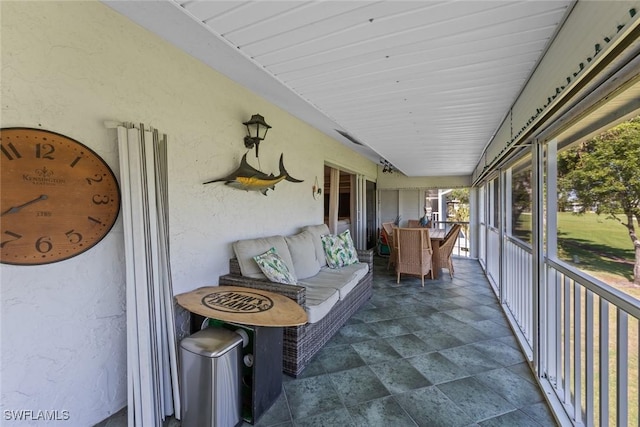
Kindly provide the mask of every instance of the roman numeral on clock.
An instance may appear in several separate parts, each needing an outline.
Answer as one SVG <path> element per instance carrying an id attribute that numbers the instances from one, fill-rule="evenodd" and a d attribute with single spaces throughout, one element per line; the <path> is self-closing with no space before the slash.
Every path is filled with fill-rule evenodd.
<path id="1" fill-rule="evenodd" d="M 2 154 L 6 156 L 8 160 L 13 160 L 19 158 L 23 157 L 22 156 L 12 143 L 8 143 L 6 146 L 2 144 L 0 144 L 0 150 Z"/>

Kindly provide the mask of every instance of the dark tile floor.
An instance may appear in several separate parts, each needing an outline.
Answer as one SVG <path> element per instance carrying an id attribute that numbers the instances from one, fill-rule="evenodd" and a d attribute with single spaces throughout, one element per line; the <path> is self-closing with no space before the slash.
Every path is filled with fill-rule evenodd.
<path id="1" fill-rule="evenodd" d="M 409 426 L 556 426 L 555 422 L 477 261 L 460 258 L 454 259 L 455 276 L 452 280 L 445 269 L 438 280 L 426 280 L 423 289 L 418 278 L 404 277 L 398 286 L 393 272 L 386 269 L 386 259 L 376 257 L 374 271 L 374 294 L 369 303 L 360 310 L 318 354 L 299 378 L 283 377 L 283 392 L 275 403 L 254 425 L 263 427 L 342 426 L 390 427 Z M 107 423 L 101 425 L 115 427 L 120 424 Z M 180 426 L 173 418 L 170 426 Z"/>
<path id="2" fill-rule="evenodd" d="M 454 260 L 455 276 L 452 280 L 445 269 L 438 280 L 427 280 L 423 289 L 418 278 L 404 277 L 398 286 L 393 271 L 386 271 L 386 259 L 376 258 L 374 270 L 374 295 L 368 304 L 360 310 L 318 354 L 298 379 L 285 376 L 282 394 L 271 409 L 258 420 L 257 426 L 385 426 L 556 426 L 554 419 L 477 261 L 459 258 Z"/>

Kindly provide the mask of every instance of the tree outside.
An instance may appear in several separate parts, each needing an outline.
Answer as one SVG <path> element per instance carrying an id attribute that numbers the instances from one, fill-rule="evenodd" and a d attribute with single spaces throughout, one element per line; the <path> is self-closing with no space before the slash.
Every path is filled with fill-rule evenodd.
<path id="1" fill-rule="evenodd" d="M 513 235 L 526 242 L 532 243 L 532 237 L 531 233 L 532 225 L 531 221 L 532 197 L 531 168 L 529 167 L 513 174 L 511 182 L 511 226 Z"/>
<path id="2" fill-rule="evenodd" d="M 448 205 L 452 207 L 449 209 L 448 216 L 453 218 L 455 222 L 456 221 L 469 221 L 469 188 L 459 188 L 451 190 L 447 195 L 446 198 Z M 456 208 L 453 208 L 454 204 Z"/>
<path id="3" fill-rule="evenodd" d="M 592 211 L 608 219 L 615 220 L 621 227 L 625 227 L 629 237 L 629 244 L 634 250 L 635 257 L 633 269 L 633 283 L 640 286 L 640 241 L 637 236 L 635 224 L 640 220 L 640 116 L 621 124 L 595 137 L 559 154 L 558 159 L 558 187 L 561 200 L 559 205 L 569 206 L 570 201 L 577 215 Z"/>

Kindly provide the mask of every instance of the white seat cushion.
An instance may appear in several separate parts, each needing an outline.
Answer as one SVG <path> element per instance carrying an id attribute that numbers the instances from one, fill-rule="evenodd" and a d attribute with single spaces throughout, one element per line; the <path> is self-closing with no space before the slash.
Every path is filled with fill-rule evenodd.
<path id="1" fill-rule="evenodd" d="M 317 275 L 303 280 L 299 280 L 298 284 L 307 287 L 307 295 L 310 289 L 315 289 L 326 288 L 338 290 L 340 300 L 343 300 L 348 294 L 367 273 L 370 266 L 366 263 L 357 263 L 342 267 L 338 269 L 334 269 L 327 267 L 323 267 Z"/>
<path id="2" fill-rule="evenodd" d="M 328 313 L 339 300 L 339 293 L 336 289 L 327 287 L 306 287 L 306 304 L 305 311 L 306 311 L 309 323 L 314 323 L 320 320 L 328 314 Z"/>

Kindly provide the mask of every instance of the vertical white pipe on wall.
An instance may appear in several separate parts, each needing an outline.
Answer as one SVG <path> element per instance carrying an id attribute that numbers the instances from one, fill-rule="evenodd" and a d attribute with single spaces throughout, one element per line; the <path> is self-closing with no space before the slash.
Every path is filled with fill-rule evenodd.
<path id="1" fill-rule="evenodd" d="M 506 276 L 504 271 L 505 265 L 504 259 L 506 255 L 504 242 L 505 238 L 506 205 L 506 172 L 498 170 L 497 185 L 496 191 L 498 191 L 497 203 L 498 215 L 497 222 L 495 225 L 498 229 L 498 244 L 496 249 L 498 257 L 498 285 L 500 301 L 505 304 L 505 278 Z"/>
<path id="2" fill-rule="evenodd" d="M 541 373 L 545 373 L 552 382 L 556 383 L 560 374 L 558 370 L 560 353 L 556 350 L 560 348 L 560 338 L 558 328 L 561 316 L 560 311 L 560 292 L 559 281 L 554 271 L 550 269 L 545 273 L 544 297 L 541 301 L 541 309 L 540 328 L 544 335 L 541 339 Z M 545 158 L 546 168 L 546 202 L 545 229 L 546 241 L 544 251 L 546 258 L 555 259 L 557 254 L 557 214 L 558 210 L 557 197 L 557 140 L 552 140 L 546 144 L 546 154 Z"/>
<path id="3" fill-rule="evenodd" d="M 470 211 L 469 236 L 466 237 L 469 241 L 469 249 L 470 251 L 469 256 L 472 258 L 479 258 L 480 224 L 480 215 L 479 190 L 476 186 L 469 189 L 469 213 Z"/>
<path id="4" fill-rule="evenodd" d="M 500 170 L 498 175 L 499 197 L 499 214 L 497 227 L 499 227 L 499 246 L 498 251 L 499 255 L 499 287 L 500 299 L 503 304 L 506 300 L 505 295 L 507 273 L 506 272 L 507 264 L 505 259 L 506 255 L 505 234 L 508 229 L 510 221 L 510 212 L 511 208 L 510 204 L 511 200 L 510 194 L 511 178 L 511 174 L 509 168 L 505 171 Z"/>
<path id="5" fill-rule="evenodd" d="M 540 333 L 540 320 L 542 317 L 540 310 L 541 305 L 540 294 L 541 284 L 544 280 L 544 231 L 543 227 L 544 221 L 544 149 L 543 144 L 536 140 L 532 145 L 532 192 L 533 196 L 532 217 L 532 283 L 533 323 L 532 350 L 533 348 L 533 367 L 538 376 L 541 372 Z"/>
<path id="6" fill-rule="evenodd" d="M 450 189 L 444 190 L 438 189 L 438 216 L 437 221 L 444 222 L 448 221 L 448 214 L 446 200 L 446 195 L 452 191 Z M 438 226 L 437 228 L 444 227 L 444 224 Z"/>

